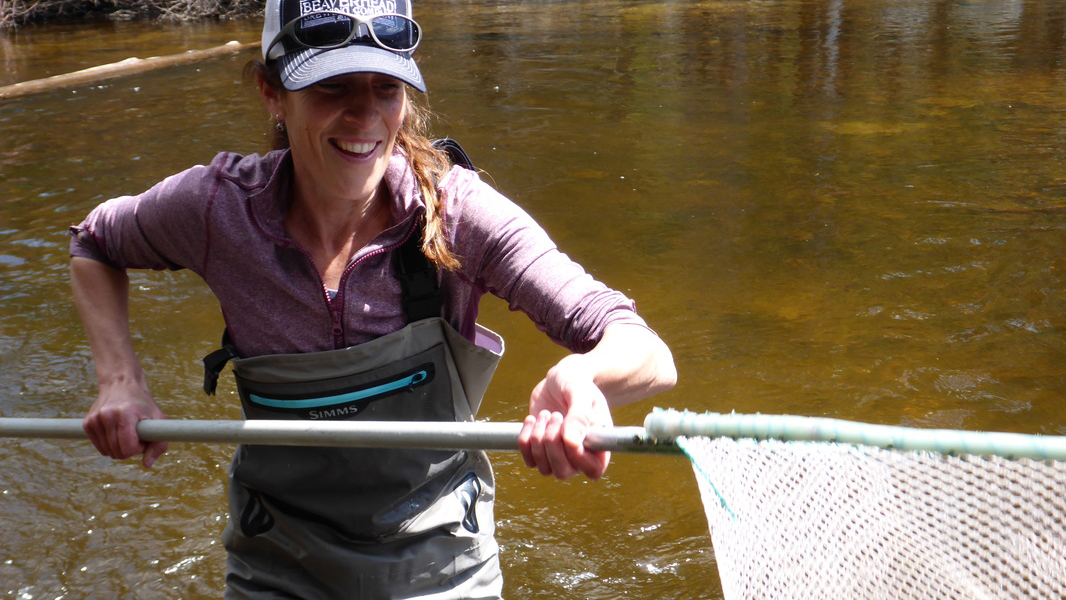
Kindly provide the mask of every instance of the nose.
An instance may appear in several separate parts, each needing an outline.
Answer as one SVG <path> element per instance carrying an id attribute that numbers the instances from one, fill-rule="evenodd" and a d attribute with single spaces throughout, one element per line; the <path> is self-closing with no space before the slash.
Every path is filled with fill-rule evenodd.
<path id="1" fill-rule="evenodd" d="M 378 101 L 368 78 L 367 79 L 349 87 L 345 100 L 346 105 L 344 113 L 346 119 L 355 122 L 372 122 L 378 114 L 377 105 Z"/>

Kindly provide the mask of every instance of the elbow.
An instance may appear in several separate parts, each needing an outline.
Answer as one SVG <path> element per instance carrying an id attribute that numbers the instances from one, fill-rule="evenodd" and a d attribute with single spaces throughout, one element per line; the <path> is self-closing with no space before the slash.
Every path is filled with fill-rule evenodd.
<path id="1" fill-rule="evenodd" d="M 671 390 L 677 385 L 677 368 L 674 363 L 674 355 L 664 341 L 657 336 L 651 336 L 648 346 L 648 354 L 645 363 L 647 367 L 647 396 Z"/>
<path id="2" fill-rule="evenodd" d="M 677 372 L 671 351 L 667 345 L 659 338 L 657 347 L 653 349 L 652 361 L 654 366 L 653 370 L 654 376 L 652 386 L 655 394 L 668 391 L 674 388 L 677 382 Z"/>

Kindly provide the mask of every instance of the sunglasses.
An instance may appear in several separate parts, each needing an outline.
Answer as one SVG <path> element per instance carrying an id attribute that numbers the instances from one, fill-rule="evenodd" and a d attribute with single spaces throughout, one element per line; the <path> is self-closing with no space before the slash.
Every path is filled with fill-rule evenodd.
<path id="1" fill-rule="evenodd" d="M 421 28 L 414 20 L 400 14 L 385 14 L 364 18 L 345 13 L 332 11 L 319 11 L 306 14 L 291 20 L 286 24 L 270 44 L 265 55 L 269 56 L 270 51 L 287 36 L 306 48 L 331 49 L 346 46 L 354 39 L 363 39 L 368 37 L 378 46 L 386 50 L 397 52 L 411 52 L 417 47 L 421 39 Z M 366 26 L 369 36 L 360 33 L 362 26 Z"/>

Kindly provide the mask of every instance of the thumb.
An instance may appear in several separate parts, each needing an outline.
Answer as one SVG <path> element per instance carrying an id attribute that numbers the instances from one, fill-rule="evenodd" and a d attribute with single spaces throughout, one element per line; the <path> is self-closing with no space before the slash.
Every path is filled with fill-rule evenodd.
<path id="1" fill-rule="evenodd" d="M 142 464 L 146 469 L 150 469 L 158 458 L 167 451 L 168 447 L 166 442 L 152 442 L 147 444 L 142 457 Z"/>

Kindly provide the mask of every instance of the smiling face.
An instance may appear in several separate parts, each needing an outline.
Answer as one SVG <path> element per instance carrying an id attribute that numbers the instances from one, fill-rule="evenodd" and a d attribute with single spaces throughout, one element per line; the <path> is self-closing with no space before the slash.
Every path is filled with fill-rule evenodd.
<path id="1" fill-rule="evenodd" d="M 260 90 L 264 100 L 274 116 L 285 123 L 294 162 L 297 201 L 346 201 L 369 202 L 380 186 L 405 115 L 405 88 L 403 83 L 389 76 L 373 73 L 357 73 L 335 77 L 295 92 L 278 90 L 261 83 Z"/>

